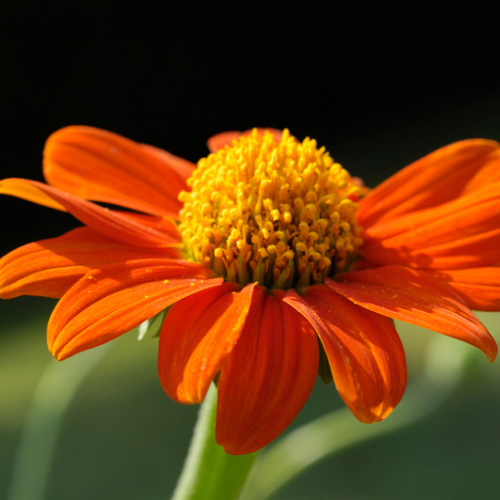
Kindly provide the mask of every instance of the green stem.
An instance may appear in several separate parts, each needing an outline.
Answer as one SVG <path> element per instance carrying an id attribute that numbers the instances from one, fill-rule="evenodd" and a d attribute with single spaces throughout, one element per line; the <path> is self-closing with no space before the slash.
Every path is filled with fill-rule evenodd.
<path id="1" fill-rule="evenodd" d="M 200 410 L 193 436 L 183 470 L 171 500 L 229 500 L 237 498 L 241 489 L 244 484 L 258 453 L 237 456 L 226 454 L 222 448 L 215 441 L 215 423 L 217 403 L 217 389 L 212 385 Z"/>

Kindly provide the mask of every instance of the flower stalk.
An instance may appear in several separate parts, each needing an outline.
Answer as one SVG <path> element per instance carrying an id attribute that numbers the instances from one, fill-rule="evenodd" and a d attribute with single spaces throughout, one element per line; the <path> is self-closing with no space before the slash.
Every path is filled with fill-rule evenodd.
<path id="1" fill-rule="evenodd" d="M 217 404 L 217 389 L 212 384 L 201 407 L 184 467 L 173 495 L 172 500 L 231 500 L 237 498 L 250 472 L 258 452 L 245 455 L 230 455 L 225 453 L 222 447 L 215 442 L 215 424 Z"/>

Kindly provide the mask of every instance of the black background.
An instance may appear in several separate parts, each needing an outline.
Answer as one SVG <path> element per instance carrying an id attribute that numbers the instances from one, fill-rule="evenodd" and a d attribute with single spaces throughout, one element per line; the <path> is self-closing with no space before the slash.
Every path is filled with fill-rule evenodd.
<path id="1" fill-rule="evenodd" d="M 378 2 L 368 7 L 330 3 L 326 11 L 314 3 L 292 5 L 281 1 L 260 5 L 208 3 L 161 4 L 161 9 L 139 1 L 126 8 L 121 2 L 88 0 L 38 2 L 26 0 L 3 1 L 0 20 L 2 74 L 0 81 L 2 119 L 1 150 L 1 176 L 42 180 L 41 155 L 45 138 L 56 129 L 71 124 L 86 124 L 108 129 L 141 142 L 150 143 L 194 161 L 207 153 L 205 141 L 211 135 L 224 130 L 242 130 L 257 126 L 287 127 L 300 139 L 307 135 L 315 138 L 354 175 L 363 175 L 371 186 L 414 159 L 446 143 L 473 136 L 500 137 L 496 26 L 493 15 L 476 4 L 465 10 L 409 7 L 404 10 L 385 7 Z M 57 235 L 76 224 L 70 217 L 14 198 L 0 197 L 2 216 L 2 253 L 31 240 Z"/>

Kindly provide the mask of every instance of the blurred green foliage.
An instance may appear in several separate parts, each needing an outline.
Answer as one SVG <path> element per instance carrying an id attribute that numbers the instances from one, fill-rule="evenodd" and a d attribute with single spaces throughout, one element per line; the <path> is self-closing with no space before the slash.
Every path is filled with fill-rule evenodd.
<path id="1" fill-rule="evenodd" d="M 157 339 L 148 339 L 138 342 L 135 331 L 115 341 L 79 390 L 65 417 L 57 444 L 45 498 L 52 500 L 114 499 L 127 500 L 137 499 L 152 500 L 168 498 L 180 472 L 190 439 L 198 408 L 175 404 L 164 394 L 157 379 L 156 368 Z M 491 365 L 478 351 L 458 390 L 431 416 L 405 430 L 358 445 L 324 461 L 296 479 L 275 497 L 284 500 L 320 499 L 357 500 L 384 500 L 433 498 L 463 500 L 478 498 L 485 500 L 498 498 L 497 472 L 500 466 L 500 432 L 496 421 L 500 407 L 500 364 Z M 21 298 L 14 301 L 0 303 L 3 333 L 0 337 L 0 498 L 6 498 L 15 455 L 25 414 L 34 388 L 48 365 L 55 363 L 46 349 L 44 329 L 54 301 L 43 299 Z M 410 383 L 418 376 L 427 343 L 435 334 L 415 327 L 398 324 L 408 356 Z M 294 428 L 342 405 L 334 387 L 318 383 L 310 399 L 292 426 Z M 500 314 L 483 314 L 482 318 L 499 340 Z M 65 372 L 75 360 L 70 359 L 58 364 L 62 388 L 65 382 Z"/>

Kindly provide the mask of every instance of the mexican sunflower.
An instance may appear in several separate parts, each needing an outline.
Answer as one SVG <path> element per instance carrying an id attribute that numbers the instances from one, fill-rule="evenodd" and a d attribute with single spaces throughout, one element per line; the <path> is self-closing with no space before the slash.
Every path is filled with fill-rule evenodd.
<path id="1" fill-rule="evenodd" d="M 392 319 L 410 322 L 474 345 L 493 361 L 498 350 L 495 341 L 471 310 L 500 311 L 500 148 L 497 142 L 482 139 L 466 140 L 444 147 L 413 163 L 370 192 L 309 138 L 300 143 L 286 131 L 256 129 L 244 134 L 229 131 L 209 139 L 210 154 L 195 165 L 169 153 L 98 129 L 74 125 L 55 132 L 46 143 L 43 166 L 46 183 L 12 178 L 0 182 L 0 192 L 73 214 L 84 225 L 56 238 L 30 243 L 11 252 L 0 261 L 0 292 L 2 299 L 27 294 L 59 298 L 48 325 L 48 346 L 58 360 L 109 341 L 167 310 L 159 337 L 158 372 L 165 393 L 180 403 L 202 403 L 212 380 L 218 384 L 216 439 L 230 454 L 250 453 L 268 444 L 289 425 L 308 398 L 318 373 L 326 382 L 333 380 L 342 399 L 361 422 L 382 421 L 400 401 L 406 385 L 406 357 Z"/>

